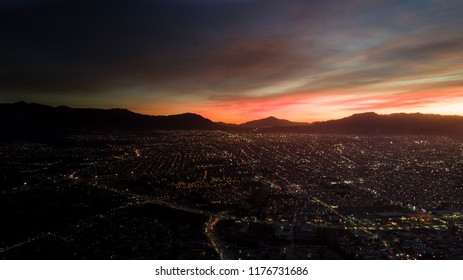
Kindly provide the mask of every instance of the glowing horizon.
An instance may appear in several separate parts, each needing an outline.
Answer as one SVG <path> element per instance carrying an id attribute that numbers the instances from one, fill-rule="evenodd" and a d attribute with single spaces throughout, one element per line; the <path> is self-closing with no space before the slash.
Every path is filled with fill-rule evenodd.
<path id="1" fill-rule="evenodd" d="M 372 94 L 368 95 L 352 94 L 335 94 L 327 96 L 323 94 L 318 95 L 312 94 L 308 97 L 301 94 L 295 96 L 283 98 L 257 99 L 246 99 L 230 103 L 226 102 L 209 105 L 195 106 L 188 104 L 184 107 L 173 104 L 167 107 L 181 109 L 173 114 L 178 114 L 188 112 L 196 113 L 214 121 L 234 124 L 238 124 L 253 120 L 265 118 L 271 116 L 296 122 L 306 122 L 323 121 L 341 118 L 364 112 L 374 112 L 379 114 L 412 113 L 449 115 L 463 115 L 463 90 L 453 89 L 444 91 L 418 92 L 391 94 Z M 151 115 L 170 115 L 172 111 L 157 108 L 153 112 L 149 105 L 148 108 L 138 107 L 132 108 L 136 112 Z"/>
<path id="2" fill-rule="evenodd" d="M 385 105 L 381 103 L 374 103 L 379 98 L 364 99 L 360 99 L 356 102 L 352 102 L 350 105 L 366 103 L 370 100 L 372 103 L 370 107 L 361 105 L 361 109 L 355 109 L 355 107 L 345 109 L 331 112 L 328 110 L 317 110 L 302 101 L 291 104 L 287 104 L 273 110 L 260 110 L 244 115 L 240 113 L 243 108 L 254 108 L 253 106 L 241 103 L 232 107 L 240 107 L 237 113 L 232 110 L 228 111 L 223 110 L 231 105 L 224 105 L 218 108 L 210 107 L 205 110 L 188 110 L 172 113 L 168 111 L 163 114 L 161 109 L 153 112 L 148 109 L 135 108 L 133 111 L 138 113 L 150 115 L 168 115 L 185 113 L 189 112 L 198 114 L 215 122 L 221 122 L 233 124 L 239 124 L 254 120 L 266 118 L 272 116 L 280 119 L 284 119 L 295 122 L 309 122 L 324 121 L 338 119 L 361 113 L 372 112 L 379 114 L 414 113 L 463 116 L 462 110 L 463 106 L 463 97 L 453 98 L 454 102 L 446 102 L 434 101 L 436 102 L 423 103 L 419 106 L 409 106 L 406 104 L 400 104 L 408 106 L 404 106 L 385 108 L 380 108 Z M 320 103 L 333 103 L 332 99 L 327 101 L 319 100 Z M 304 118 L 304 115 L 313 116 Z M 299 109 L 295 111 L 295 107 Z M 270 102 L 269 106 L 272 106 Z"/>
<path id="3" fill-rule="evenodd" d="M 353 114 L 372 111 L 380 114 L 421 112 L 448 115 L 462 115 L 463 108 L 463 2 L 455 0 L 368 1 L 360 0 L 343 1 L 261 0 L 250 1 L 206 0 L 184 1 L 147 1 L 141 0 L 108 2 L 103 0 L 58 2 L 42 0 L 6 0 L 6 5 L 0 5 L 0 11 L 4 16 L 4 43 L 0 46 L 3 63 L 0 67 L 0 102 L 23 101 L 74 107 L 125 108 L 140 113 L 155 115 L 166 115 L 193 112 L 215 121 L 239 123 L 272 116 L 293 121 L 312 122 L 346 117 Z M 58 11 L 50 16 L 49 10 Z"/>

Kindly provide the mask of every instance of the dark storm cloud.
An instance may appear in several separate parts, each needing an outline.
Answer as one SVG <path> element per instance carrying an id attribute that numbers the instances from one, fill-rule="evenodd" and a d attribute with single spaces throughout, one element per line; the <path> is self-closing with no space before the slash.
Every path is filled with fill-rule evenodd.
<path id="1" fill-rule="evenodd" d="M 1 47 L 2 59 L 2 88 L 14 90 L 94 92 L 138 84 L 154 85 L 175 81 L 180 88 L 183 83 L 202 82 L 220 85 L 218 74 L 231 78 L 241 75 L 241 71 L 260 70 L 262 78 L 268 78 L 274 74 L 267 68 L 279 65 L 283 67 L 298 67 L 298 57 L 291 53 L 291 31 L 284 21 L 290 14 L 281 13 L 277 16 L 268 16 L 282 7 L 275 1 L 245 1 L 98 1 L 29 1 L 2 7 L 0 24 L 4 43 Z M 261 83 L 256 80 L 256 87 Z"/>
<path id="2" fill-rule="evenodd" d="M 7 1 L 0 3 L 0 29 L 2 40 L 0 47 L 0 97 L 5 101 L 7 96 L 41 97 L 45 101 L 58 95 L 72 98 L 100 96 L 102 100 L 110 95 L 123 104 L 128 100 L 185 97 L 199 102 L 267 98 L 290 95 L 332 94 L 344 91 L 367 91 L 374 87 L 384 87 L 391 83 L 398 83 L 421 78 L 434 78 L 450 75 L 447 82 L 444 77 L 438 83 L 455 84 L 454 76 L 462 71 L 462 37 L 461 31 L 463 4 L 459 1 L 371 1 L 361 0 L 347 1 L 207 0 L 133 1 L 85 0 L 55 1 L 35 0 Z"/>

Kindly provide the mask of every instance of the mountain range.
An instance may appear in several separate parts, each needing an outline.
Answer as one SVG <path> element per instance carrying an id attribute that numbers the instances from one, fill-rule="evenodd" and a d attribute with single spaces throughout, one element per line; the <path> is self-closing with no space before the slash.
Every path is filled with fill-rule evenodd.
<path id="1" fill-rule="evenodd" d="M 140 132 L 159 130 L 220 130 L 271 132 L 302 133 L 358 134 L 414 134 L 437 135 L 456 137 L 463 139 L 463 116 L 452 116 L 414 113 L 410 114 L 401 113 L 386 115 L 380 115 L 372 112 L 357 114 L 342 119 L 310 123 L 299 123 L 273 117 L 252 121 L 237 125 L 214 122 L 197 114 L 189 113 L 165 116 L 152 116 L 135 113 L 125 109 L 90 109 L 72 108 L 64 106 L 54 107 L 33 103 L 19 102 L 11 104 L 0 104 L 0 117 L 2 125 L 2 137 L 10 137 L 38 135 L 50 133 L 57 133 L 81 131 L 106 131 L 110 130 Z"/>

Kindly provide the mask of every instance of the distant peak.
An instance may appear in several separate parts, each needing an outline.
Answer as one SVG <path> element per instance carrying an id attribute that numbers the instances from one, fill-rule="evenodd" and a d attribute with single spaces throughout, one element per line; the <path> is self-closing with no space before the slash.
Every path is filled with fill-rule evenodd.
<path id="1" fill-rule="evenodd" d="M 180 115 L 187 115 L 194 116 L 198 116 L 198 114 L 189 112 L 185 112 L 187 113 L 183 113 Z"/>
<path id="2" fill-rule="evenodd" d="M 274 116 L 270 116 L 264 119 L 267 120 L 277 120 L 279 119 Z"/>
<path id="3" fill-rule="evenodd" d="M 189 112 L 185 113 L 184 113 L 172 115 L 169 116 L 175 116 L 190 117 L 199 117 L 204 118 L 201 115 Z"/>
<path id="4" fill-rule="evenodd" d="M 304 123 L 291 122 L 291 121 L 284 119 L 280 119 L 273 116 L 271 116 L 263 119 L 253 120 L 239 125 L 245 127 L 251 127 L 256 128 L 263 127 L 284 126 L 294 126 L 304 124 Z"/>
<path id="5" fill-rule="evenodd" d="M 372 116 L 376 116 L 379 115 L 375 112 L 363 112 L 365 113 L 359 113 L 353 115 L 356 116 L 358 115 L 361 116 L 370 116 L 368 115 Z"/>
<path id="6" fill-rule="evenodd" d="M 356 118 L 373 117 L 377 117 L 380 115 L 374 112 L 366 112 L 364 113 L 360 113 L 354 114 L 350 117 Z"/>
<path id="7" fill-rule="evenodd" d="M 112 108 L 107 110 L 118 112 L 131 112 L 130 110 L 123 108 Z"/>

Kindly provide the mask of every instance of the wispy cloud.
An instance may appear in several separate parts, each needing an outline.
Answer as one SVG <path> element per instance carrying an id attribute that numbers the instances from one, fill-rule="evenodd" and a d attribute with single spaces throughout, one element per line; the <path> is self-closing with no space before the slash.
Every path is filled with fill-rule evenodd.
<path id="1" fill-rule="evenodd" d="M 459 1 L 368 1 L 364 0 L 340 1 L 226 1 L 199 0 L 195 1 L 136 1 L 76 0 L 69 1 L 23 0 L 0 5 L 0 30 L 4 39 L 0 48 L 0 99 L 7 101 L 23 99 L 53 104 L 64 103 L 77 106 L 128 107 L 152 114 L 187 111 L 201 112 L 216 119 L 238 120 L 277 113 L 299 119 L 317 119 L 364 110 L 400 110 L 405 108 L 430 108 L 432 103 L 455 100 L 462 88 L 463 66 L 463 3 Z"/>

